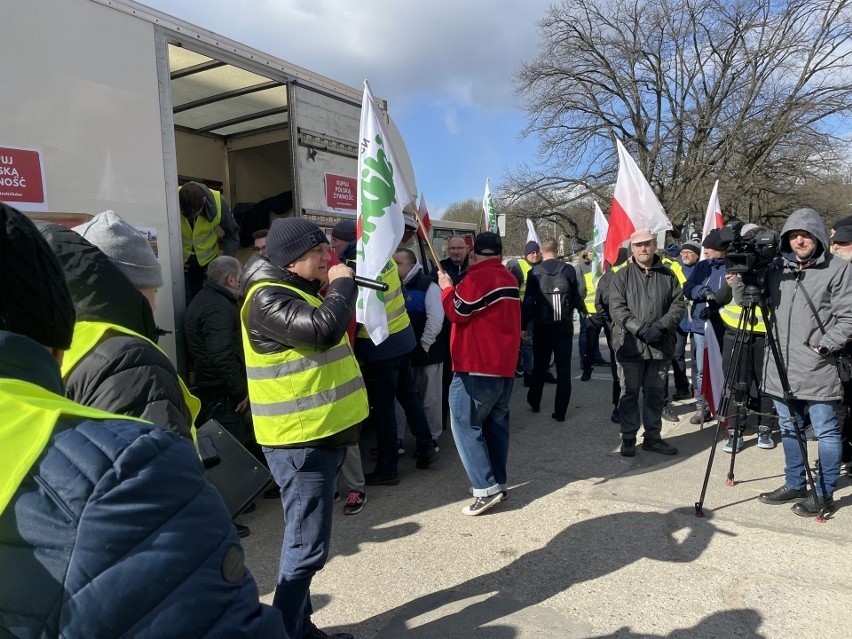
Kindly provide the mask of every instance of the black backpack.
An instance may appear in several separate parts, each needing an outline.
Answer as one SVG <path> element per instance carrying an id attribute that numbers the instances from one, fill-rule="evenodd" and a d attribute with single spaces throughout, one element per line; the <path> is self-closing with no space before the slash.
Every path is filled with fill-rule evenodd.
<path id="1" fill-rule="evenodd" d="M 570 283 L 565 273 L 565 268 L 574 268 L 563 264 L 552 274 L 540 267 L 534 268 L 539 282 L 540 293 L 545 302 L 541 307 L 541 319 L 547 322 L 572 322 L 572 314 L 570 290 Z"/>

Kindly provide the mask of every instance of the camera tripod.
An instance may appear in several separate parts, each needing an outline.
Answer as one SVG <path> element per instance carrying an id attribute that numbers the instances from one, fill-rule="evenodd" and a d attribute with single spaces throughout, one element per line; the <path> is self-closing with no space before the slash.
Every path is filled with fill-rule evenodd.
<path id="1" fill-rule="evenodd" d="M 737 417 L 729 469 L 726 478 L 726 485 L 734 486 L 734 471 L 738 448 L 737 443 L 740 430 L 750 412 L 747 404 L 750 381 L 742 382 L 740 372 L 752 346 L 747 328 L 753 326 L 757 308 L 761 311 L 766 328 L 766 340 L 777 369 L 783 392 L 783 399 L 789 406 L 794 398 L 789 383 L 786 371 L 782 364 L 779 345 L 774 331 L 774 317 L 770 314 L 760 286 L 753 283 L 745 283 L 740 316 L 738 320 L 732 353 L 725 375 L 715 431 L 699 499 L 695 504 L 695 516 L 704 517 L 703 507 L 723 420 L 727 422 L 730 404 L 734 402 Z M 817 493 L 813 473 L 808 462 L 806 443 L 804 439 L 804 425 L 799 425 L 796 411 L 790 410 L 791 419 L 804 462 L 807 486 L 815 497 L 819 510 L 816 522 L 825 523 L 827 513 L 824 499 Z"/>

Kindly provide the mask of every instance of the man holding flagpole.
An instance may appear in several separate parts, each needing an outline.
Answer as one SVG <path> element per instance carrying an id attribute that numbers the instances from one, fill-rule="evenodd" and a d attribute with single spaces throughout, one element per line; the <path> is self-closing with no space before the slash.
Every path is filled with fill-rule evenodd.
<path id="1" fill-rule="evenodd" d="M 403 208 L 412 204 L 415 199 L 403 178 L 382 117 L 374 101 L 369 85 L 366 81 L 361 114 L 357 226 L 356 269 L 359 276 L 381 281 L 389 287 L 384 292 L 361 287 L 357 300 L 356 317 L 361 326 L 356 334 L 355 351 L 360 361 L 371 409 L 368 421 L 376 431 L 378 458 L 374 471 L 365 475 L 366 485 L 398 485 L 398 443 L 394 399 L 400 401 L 417 442 L 417 468 L 427 468 L 436 455 L 422 403 L 415 391 L 410 371 L 410 354 L 417 342 L 407 312 L 397 265 L 392 257 L 405 232 Z"/>

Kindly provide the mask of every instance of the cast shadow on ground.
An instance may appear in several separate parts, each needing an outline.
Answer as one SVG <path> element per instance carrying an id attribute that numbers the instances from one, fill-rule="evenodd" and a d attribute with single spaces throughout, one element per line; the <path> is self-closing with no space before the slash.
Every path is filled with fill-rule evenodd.
<path id="1" fill-rule="evenodd" d="M 697 520 L 691 510 L 683 508 L 664 513 L 638 512 L 618 513 L 581 521 L 568 527 L 540 549 L 526 553 L 510 564 L 494 572 L 476 577 L 458 585 L 417 599 L 349 628 L 356 636 L 370 634 L 370 629 L 382 628 L 375 639 L 394 639 L 400 637 L 416 639 L 459 639 L 480 636 L 507 638 L 513 636 L 504 632 L 511 627 L 509 616 L 518 614 L 570 589 L 574 585 L 594 580 L 617 571 L 643 559 L 667 563 L 693 562 L 702 554 L 715 534 L 725 534 L 706 519 Z M 541 611 L 550 611 L 550 633 L 541 636 L 561 636 L 559 626 L 563 623 L 571 638 L 582 631 L 582 621 L 567 619 L 542 606 Z M 755 636 L 752 624 L 729 618 L 730 636 Z M 604 604 L 616 610 L 634 604 L 615 600 Z M 476 634 L 486 625 L 492 634 Z M 492 629 L 490 624 L 499 621 L 500 630 Z M 743 635 L 744 630 L 753 634 Z"/>

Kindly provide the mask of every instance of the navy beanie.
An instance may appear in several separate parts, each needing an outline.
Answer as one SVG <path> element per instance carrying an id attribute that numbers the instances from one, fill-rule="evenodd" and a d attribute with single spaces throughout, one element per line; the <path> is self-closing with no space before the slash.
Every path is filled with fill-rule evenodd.
<path id="1" fill-rule="evenodd" d="M 538 243 L 532 240 L 526 243 L 524 247 L 524 256 L 534 252 L 540 251 L 540 247 Z"/>
<path id="2" fill-rule="evenodd" d="M 316 246 L 323 243 L 329 244 L 325 234 L 315 223 L 300 217 L 292 217 L 290 218 L 280 218 L 273 221 L 267 236 L 266 255 L 270 262 L 281 268 L 285 268 Z"/>

